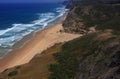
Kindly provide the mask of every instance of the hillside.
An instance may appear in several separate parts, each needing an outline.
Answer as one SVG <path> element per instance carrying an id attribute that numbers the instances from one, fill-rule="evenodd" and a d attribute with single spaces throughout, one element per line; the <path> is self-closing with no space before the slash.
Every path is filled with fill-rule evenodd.
<path id="1" fill-rule="evenodd" d="M 75 33 L 80 33 L 84 34 L 84 36 L 75 40 L 71 41 L 67 43 L 62 46 L 62 50 L 56 54 L 54 56 L 58 63 L 56 64 L 51 65 L 50 71 L 52 72 L 50 78 L 51 79 L 120 79 L 120 7 L 119 3 L 114 2 L 111 0 L 107 0 L 107 2 L 99 0 L 75 0 L 77 1 L 71 0 L 68 4 L 67 8 L 70 8 L 70 10 L 66 19 L 63 24 L 65 33 L 66 32 Z"/>
<path id="2" fill-rule="evenodd" d="M 120 79 L 120 7 L 119 0 L 105 0 L 105 3 L 104 0 L 70 0 L 67 4 L 66 2 L 64 3 L 68 5 L 66 7 L 70 9 L 67 16 L 66 20 L 63 23 L 65 33 L 66 32 L 82 34 L 84 35 L 81 37 L 65 43 L 63 44 L 58 44 L 50 48 L 41 54 L 34 57 L 30 63 L 17 67 L 10 69 L 7 70 L 0 74 L 0 79 Z"/>
<path id="3" fill-rule="evenodd" d="M 54 63 L 56 62 L 53 57 L 53 54 L 56 52 L 60 51 L 61 47 L 62 44 L 56 44 L 56 45 L 48 49 L 41 54 L 37 54 L 29 63 L 12 68 L 8 69 L 7 69 L 3 72 L 0 74 L 0 79 L 48 79 L 49 74 L 50 72 L 48 70 L 49 65 Z"/>
<path id="4" fill-rule="evenodd" d="M 86 33 L 86 31 L 90 31 L 90 27 L 94 27 L 98 30 L 112 29 L 115 30 L 119 31 L 120 29 L 120 21 L 119 23 L 120 19 L 120 7 L 119 3 L 113 4 L 106 4 L 99 2 L 102 0 L 98 1 L 100 0 L 80 0 L 80 2 L 77 0 L 76 4 L 74 5 L 73 3 L 71 8 L 70 6 L 70 13 L 69 11 L 68 16 L 67 18 L 63 24 L 64 27 L 66 32 L 71 32 Z"/>
<path id="5" fill-rule="evenodd" d="M 109 31 L 104 32 L 92 33 L 72 41 L 68 42 L 62 46 L 62 50 L 54 55 L 54 56 L 58 63 L 56 64 L 51 65 L 50 71 L 52 72 L 50 78 L 51 79 L 119 79 L 120 77 L 120 35 L 119 37 L 114 35 Z"/>

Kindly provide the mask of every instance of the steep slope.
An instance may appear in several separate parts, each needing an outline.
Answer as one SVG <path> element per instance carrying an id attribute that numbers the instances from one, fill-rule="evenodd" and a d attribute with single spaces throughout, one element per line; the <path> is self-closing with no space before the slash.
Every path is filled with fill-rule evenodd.
<path id="1" fill-rule="evenodd" d="M 77 33 L 81 33 L 86 35 L 68 42 L 62 45 L 58 46 L 56 50 L 49 51 L 49 50 L 54 49 L 56 49 L 56 47 L 53 47 L 47 50 L 47 52 L 43 55 L 39 55 L 32 60 L 31 63 L 29 63 L 18 69 L 17 68 L 18 74 L 9 78 L 7 74 L 11 73 L 10 70 L 3 72 L 1 77 L 4 78 L 7 76 L 8 79 L 31 79 L 48 79 L 46 78 L 52 79 L 120 79 L 120 4 L 113 2 L 115 0 L 105 0 L 109 2 L 104 2 L 104 0 L 71 0 L 68 4 L 67 9 L 69 6 L 70 10 L 66 19 L 63 24 L 65 32 Z M 47 70 L 47 72 L 43 72 L 46 74 L 47 73 L 47 78 L 45 74 L 43 77 L 39 77 L 40 71 L 40 63 L 38 63 L 41 59 L 49 63 L 46 65 L 47 64 L 43 64 L 45 66 L 45 70 Z M 36 61 L 37 59 L 37 62 L 35 65 L 37 67 L 32 67 L 32 66 Z M 93 27 L 97 30 L 95 31 L 90 29 Z M 48 64 L 49 64 L 52 64 L 48 68 L 47 66 Z M 26 71 L 21 71 L 23 67 Z M 27 69 L 32 69 L 28 73 Z M 19 77 L 19 73 L 23 74 Z M 12 75 L 16 74 L 15 71 Z M 12 71 L 16 70 L 17 69 L 13 69 Z M 33 72 L 38 72 L 37 74 Z M 22 78 L 22 76 L 26 76 Z M 27 67 L 25 66 L 28 65 Z M 49 73 L 48 70 L 50 71 Z M 24 72 L 26 73 L 21 73 Z"/>
<path id="2" fill-rule="evenodd" d="M 119 31 L 120 29 L 120 7 L 119 3 L 107 4 L 109 3 L 105 4 L 103 0 L 77 0 L 77 3 L 76 0 L 73 1 L 75 1 L 74 3 L 76 4 L 71 4 L 74 6 L 70 7 L 70 12 L 69 10 L 68 16 L 63 24 L 64 27 L 66 32 L 70 32 L 83 33 L 87 33 L 85 32 L 90 30 L 88 29 L 91 27 L 96 27 L 97 30 L 100 30 L 111 29 Z M 113 1 L 111 0 L 106 0 L 109 1 Z"/>
<path id="3" fill-rule="evenodd" d="M 75 40 L 68 42 L 62 46 L 62 50 L 54 55 L 54 56 L 57 61 L 57 63 L 56 64 L 52 64 L 49 70 L 51 71 L 51 77 L 50 75 L 49 79 L 120 79 L 120 36 L 112 35 L 113 34 L 109 31 L 103 31 L 105 32 L 92 33 L 84 36 Z"/>
<path id="4" fill-rule="evenodd" d="M 84 56 L 81 56 L 79 67 L 79 73 L 76 75 L 78 75 L 76 79 L 120 79 L 120 37 L 110 36 L 112 35 L 108 36 L 110 35 L 106 33 L 102 33 L 96 36 L 98 37 L 92 39 L 95 41 L 91 42 L 92 44 L 93 42 L 93 47 L 91 43 L 91 47 L 93 50 L 89 52 L 92 52 Z M 97 40 L 94 40 L 95 39 Z M 87 50 L 88 52 L 88 49 Z M 86 54 L 86 51 L 85 52 Z"/>
<path id="5" fill-rule="evenodd" d="M 63 24 L 65 32 L 78 33 L 86 34 L 84 36 L 75 40 L 68 42 L 62 46 L 62 50 L 54 55 L 54 57 L 57 61 L 57 63 L 56 64 L 52 64 L 50 68 L 51 74 L 49 78 L 52 79 L 120 79 L 120 7 L 119 0 L 74 0 L 70 0 L 70 5 L 69 2 L 67 8 L 69 7 L 70 10 L 66 19 Z M 94 30 L 92 29 L 91 31 L 91 28 L 95 28 Z"/>

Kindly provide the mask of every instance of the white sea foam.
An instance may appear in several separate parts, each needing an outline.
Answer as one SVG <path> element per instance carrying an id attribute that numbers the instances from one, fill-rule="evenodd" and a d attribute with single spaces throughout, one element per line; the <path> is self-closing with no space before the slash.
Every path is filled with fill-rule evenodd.
<path id="1" fill-rule="evenodd" d="M 25 36 L 31 33 L 32 32 L 39 30 L 37 29 L 42 29 L 46 27 L 48 24 L 49 23 L 55 20 L 60 17 L 64 14 L 66 10 L 65 11 L 65 7 L 60 7 L 62 8 L 58 8 L 54 11 L 57 13 L 52 12 L 54 13 L 51 12 L 47 13 L 38 13 L 37 15 L 39 16 L 37 20 L 35 20 L 28 24 L 24 24 L 20 23 L 19 24 L 15 24 L 11 25 L 14 26 L 5 30 L 0 30 L 0 47 L 5 47 L 3 48 L 7 47 L 11 47 L 17 42 L 23 38 Z"/>
<path id="2" fill-rule="evenodd" d="M 0 35 L 2 35 L 11 30 L 15 28 L 17 26 L 15 26 L 11 28 L 7 28 L 6 30 L 0 30 Z"/>

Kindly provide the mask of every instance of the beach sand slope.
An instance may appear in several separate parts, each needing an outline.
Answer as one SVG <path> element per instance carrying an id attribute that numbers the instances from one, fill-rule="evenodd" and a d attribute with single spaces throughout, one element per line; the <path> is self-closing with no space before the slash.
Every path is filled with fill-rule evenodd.
<path id="1" fill-rule="evenodd" d="M 27 63 L 37 54 L 38 54 L 49 48 L 57 43 L 61 43 L 72 40 L 81 36 L 83 35 L 77 34 L 73 34 L 61 32 L 59 31 L 63 30 L 62 24 L 60 23 L 57 24 L 51 27 L 45 29 L 41 31 L 38 31 L 33 38 L 28 41 L 24 46 L 19 49 L 12 51 L 11 54 L 7 55 L 7 56 L 0 60 L 0 71 L 2 71 L 8 68 L 9 68 L 20 65 Z"/>

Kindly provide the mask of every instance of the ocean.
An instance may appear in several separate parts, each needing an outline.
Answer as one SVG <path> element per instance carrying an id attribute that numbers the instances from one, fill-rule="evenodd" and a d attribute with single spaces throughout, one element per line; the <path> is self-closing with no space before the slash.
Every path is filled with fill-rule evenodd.
<path id="1" fill-rule="evenodd" d="M 28 3 L 22 4 L 23 3 L 19 4 L 14 4 L 10 3 L 12 4 L 0 4 L 0 57 L 4 56 L 5 55 L 12 50 L 13 45 L 19 41 L 24 37 L 29 34 L 38 30 L 39 30 L 43 29 L 48 26 L 48 24 L 56 20 L 65 14 L 66 11 L 65 6 L 57 3 L 38 3 L 40 4 L 35 3 L 31 4 L 33 3 L 26 4 Z"/>

